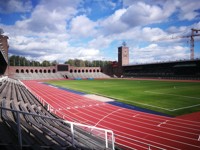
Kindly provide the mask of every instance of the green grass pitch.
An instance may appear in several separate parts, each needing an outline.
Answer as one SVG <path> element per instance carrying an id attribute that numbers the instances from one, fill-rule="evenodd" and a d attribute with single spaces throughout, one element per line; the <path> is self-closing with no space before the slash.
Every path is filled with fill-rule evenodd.
<path id="1" fill-rule="evenodd" d="M 79 91 L 92 94 L 96 94 L 108 97 L 113 98 L 118 101 L 132 105 L 138 106 L 144 108 L 164 113 L 169 115 L 176 116 L 190 113 L 200 111 L 200 82 L 179 82 L 165 81 L 135 80 L 113 79 L 107 80 L 73 80 L 51 81 L 47 82 L 57 86 L 73 89 Z"/>

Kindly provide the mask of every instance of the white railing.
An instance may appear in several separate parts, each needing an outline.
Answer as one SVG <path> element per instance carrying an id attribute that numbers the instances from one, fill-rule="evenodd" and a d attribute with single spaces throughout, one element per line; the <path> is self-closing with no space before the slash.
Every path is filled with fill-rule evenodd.
<path id="1" fill-rule="evenodd" d="M 112 148 L 110 149 L 114 150 L 115 149 L 114 140 L 114 135 L 112 131 L 111 130 L 107 130 L 91 126 L 81 124 L 68 121 L 60 119 L 58 119 L 50 117 L 40 115 L 32 113 L 25 112 L 11 109 L 6 108 L 2 107 L 0 107 L 1 113 L 4 109 L 4 111 L 10 111 L 17 114 L 16 117 L 18 139 L 18 143 L 21 150 L 23 146 L 22 140 L 23 142 L 21 131 L 20 114 L 27 115 L 29 115 L 42 118 L 47 119 L 49 119 L 53 121 L 57 121 L 63 123 L 68 124 L 70 125 L 71 137 L 71 143 L 74 148 L 75 146 L 75 135 L 74 131 L 75 133 L 74 127 L 76 126 L 81 127 L 85 127 L 98 130 L 101 131 L 105 131 L 105 141 L 106 145 L 105 148 L 109 148 L 109 145 L 108 144 L 110 143 L 108 138 L 107 137 L 107 136 L 109 132 L 112 136 Z M 94 134 L 93 136 L 95 136 Z M 67 126 L 66 127 L 67 129 Z"/>
<path id="2" fill-rule="evenodd" d="M 47 106 L 47 110 L 51 113 L 52 112 L 56 113 L 56 109 L 54 112 L 54 107 L 51 105 L 45 100 L 35 92 L 28 87 L 22 82 L 19 80 L 18 80 L 20 83 L 21 84 L 31 93 L 42 103 L 43 107 Z"/>
<path id="3" fill-rule="evenodd" d="M 9 78 L 7 76 L 4 76 L 0 77 L 0 82 L 4 81 L 2 80 L 7 80 Z"/>

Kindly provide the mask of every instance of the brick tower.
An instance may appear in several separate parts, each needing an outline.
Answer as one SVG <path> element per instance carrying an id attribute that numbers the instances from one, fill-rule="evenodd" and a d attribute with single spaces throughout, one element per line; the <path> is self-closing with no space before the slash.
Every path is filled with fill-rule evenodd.
<path id="1" fill-rule="evenodd" d="M 130 64 L 129 63 L 129 48 L 127 47 L 125 42 L 123 42 L 121 47 L 118 47 L 118 62 L 119 66 L 122 66 Z"/>

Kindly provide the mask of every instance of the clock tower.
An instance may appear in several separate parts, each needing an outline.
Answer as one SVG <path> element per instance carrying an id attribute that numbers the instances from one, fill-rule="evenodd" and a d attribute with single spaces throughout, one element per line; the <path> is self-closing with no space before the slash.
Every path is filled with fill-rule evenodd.
<path id="1" fill-rule="evenodd" d="M 121 47 L 118 47 L 118 60 L 119 66 L 122 66 L 130 64 L 129 63 L 129 48 L 127 47 L 125 42 L 123 42 Z"/>

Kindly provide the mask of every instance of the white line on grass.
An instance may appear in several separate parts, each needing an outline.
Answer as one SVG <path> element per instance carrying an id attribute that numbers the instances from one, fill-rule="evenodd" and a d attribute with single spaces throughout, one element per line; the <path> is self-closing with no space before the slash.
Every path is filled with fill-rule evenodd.
<path id="1" fill-rule="evenodd" d="M 174 96 L 187 98 L 196 99 L 200 99 L 200 98 L 197 97 L 185 96 L 174 94 L 170 94 L 158 92 L 148 91 L 144 91 L 144 92 L 157 94 L 168 95 Z M 200 104 L 195 104 L 197 105 L 194 105 L 183 107 L 178 108 L 174 109 L 168 109 L 168 111 L 175 111 L 185 109 L 192 108 L 198 106 L 200 106 Z"/>
<path id="2" fill-rule="evenodd" d="M 168 95 L 180 97 L 189 98 L 196 99 L 200 99 L 200 98 L 197 97 L 185 96 L 175 94 L 171 94 L 158 92 L 148 91 L 144 91 L 144 92 L 157 94 Z"/>
<path id="3" fill-rule="evenodd" d="M 197 105 L 193 105 L 184 107 L 177 108 L 175 109 L 171 109 L 171 111 L 182 110 L 182 109 L 186 109 L 198 106 L 200 106 L 200 104 L 195 104 Z"/>

